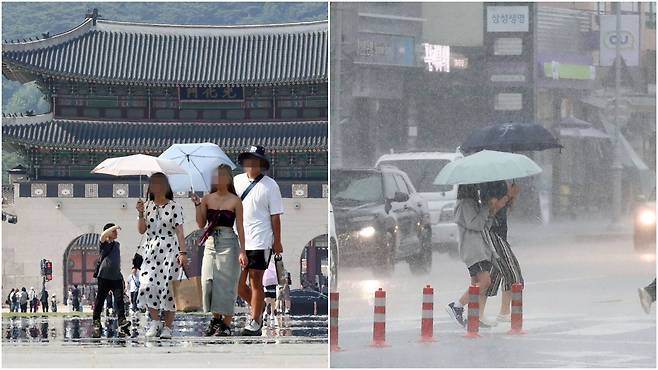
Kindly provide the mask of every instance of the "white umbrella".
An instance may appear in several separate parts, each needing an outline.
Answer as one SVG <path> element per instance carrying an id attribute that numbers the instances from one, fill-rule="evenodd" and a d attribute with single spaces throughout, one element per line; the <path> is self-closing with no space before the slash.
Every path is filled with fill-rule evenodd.
<path id="1" fill-rule="evenodd" d="M 435 179 L 434 184 L 452 185 L 459 184 L 474 184 L 487 182 L 520 178 L 531 176 L 541 173 L 542 169 L 533 161 L 525 155 L 513 153 L 484 150 L 479 152 L 451 162 L 444 166 Z"/>
<path id="2" fill-rule="evenodd" d="M 154 173 L 161 172 L 168 176 L 179 174 L 186 174 L 186 170 L 173 161 L 152 156 L 140 154 L 127 156 L 110 158 L 105 160 L 98 165 L 91 171 L 92 173 L 105 174 L 116 176 L 140 176 L 140 195 L 142 190 L 141 179 L 142 175 L 150 176 Z"/>
<path id="3" fill-rule="evenodd" d="M 212 143 L 191 143 L 187 144 L 175 144 L 170 147 L 158 157 L 161 158 L 172 160 L 186 170 L 187 174 L 173 176 L 169 178 L 171 187 L 173 191 L 186 191 L 190 189 L 200 191 L 210 191 L 212 176 L 213 172 L 220 164 L 225 164 L 235 170 L 236 166 L 220 147 Z"/>

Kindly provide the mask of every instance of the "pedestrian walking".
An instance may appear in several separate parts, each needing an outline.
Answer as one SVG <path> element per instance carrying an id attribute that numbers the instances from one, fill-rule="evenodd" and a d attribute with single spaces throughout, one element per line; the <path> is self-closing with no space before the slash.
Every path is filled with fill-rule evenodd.
<path id="1" fill-rule="evenodd" d="M 9 307 L 10 312 L 13 312 L 12 297 L 14 294 L 15 290 L 13 287 L 7 297 L 7 298 L 5 302 Z"/>
<path id="2" fill-rule="evenodd" d="M 42 312 L 48 312 L 49 308 L 49 299 L 48 301 L 49 295 L 48 291 L 44 287 L 41 292 L 40 296 L 40 300 L 42 308 Z"/>
<path id="3" fill-rule="evenodd" d="M 459 251 L 461 259 L 467 266 L 471 280 L 471 285 L 479 285 L 480 289 L 479 301 L 480 305 L 480 327 L 487 327 L 492 326 L 483 321 L 483 309 L 486 298 L 486 291 L 491 283 L 491 271 L 494 266 L 494 262 L 497 257 L 492 245 L 488 244 L 484 236 L 488 231 L 493 221 L 493 217 L 499 208 L 489 206 L 480 202 L 477 185 L 473 184 L 459 185 L 457 192 L 457 204 L 455 208 L 455 221 L 459 228 L 460 235 L 459 242 Z M 463 316 L 464 307 L 468 302 L 468 290 L 457 300 L 449 304 L 446 308 L 450 316 L 462 326 L 466 326 Z"/>
<path id="4" fill-rule="evenodd" d="M 135 312 L 138 310 L 137 306 L 137 302 L 139 286 L 139 270 L 133 267 L 130 275 L 128 279 L 128 290 L 130 294 L 130 302 L 132 311 Z"/>
<path id="5" fill-rule="evenodd" d="M 639 288 L 638 291 L 641 305 L 645 313 L 649 314 L 651 309 L 652 304 L 656 301 L 656 278 L 647 286 L 643 288 Z"/>
<path id="6" fill-rule="evenodd" d="M 11 302 L 13 310 L 13 312 L 19 312 L 20 310 L 20 296 L 21 292 L 18 288 L 14 288 L 14 291 L 11 297 Z"/>
<path id="7" fill-rule="evenodd" d="M 508 185 L 506 181 L 497 181 L 480 184 L 480 196 L 483 202 L 491 208 L 499 209 L 494 216 L 492 225 L 488 234 L 485 234 L 498 256 L 497 263 L 498 268 L 491 269 L 491 284 L 485 293 L 489 297 L 497 295 L 498 289 L 502 284 L 502 294 L 500 310 L 496 320 L 500 322 L 511 322 L 511 299 L 512 295 L 511 288 L 514 283 L 524 283 L 519 263 L 507 240 L 508 227 L 507 216 L 509 207 L 519 194 L 519 187 L 515 184 Z"/>
<path id="8" fill-rule="evenodd" d="M 245 245 L 247 260 L 247 264 L 240 275 L 238 290 L 239 295 L 251 306 L 251 319 L 242 331 L 242 335 L 260 336 L 262 332 L 262 315 L 264 304 L 264 293 L 262 283 L 263 274 L 269 265 L 271 253 L 280 254 L 284 251 L 281 242 L 281 222 L 280 217 L 283 212 L 283 207 L 279 185 L 271 178 L 261 172 L 269 169 L 269 163 L 265 155 L 265 149 L 261 146 L 251 146 L 249 150 L 240 154 L 237 159 L 245 172 L 235 177 L 235 188 L 243 203 L 244 215 Z"/>
<path id="9" fill-rule="evenodd" d="M 267 319 L 272 319 L 275 317 L 276 313 L 275 314 L 276 308 L 275 306 L 276 300 L 278 279 L 274 259 L 271 259 L 267 270 L 264 272 L 263 279 L 265 307 L 264 314 L 264 323 L 269 324 Z"/>
<path id="10" fill-rule="evenodd" d="M 118 308 L 115 312 L 118 316 L 118 326 L 121 333 L 125 334 L 129 333 L 130 322 L 126 318 L 123 308 L 124 283 L 120 267 L 120 242 L 117 240 L 118 236 L 118 232 L 122 228 L 112 223 L 108 223 L 103 227 L 103 231 L 99 240 L 99 247 L 101 259 L 98 264 L 94 275 L 97 277 L 98 290 L 95 298 L 93 312 L 93 337 L 100 337 L 102 332 L 102 325 L 100 319 L 103 308 L 106 305 L 106 317 L 110 318 L 110 310 L 114 305 L 114 301 L 117 300 Z"/>
<path id="11" fill-rule="evenodd" d="M 31 287 L 28 293 L 29 304 L 30 312 L 37 312 L 37 300 L 38 302 L 37 294 L 34 288 L 35 287 Z"/>
<path id="12" fill-rule="evenodd" d="M 201 229 L 205 228 L 198 242 L 199 247 L 205 246 L 202 262 L 201 277 L 202 284 L 203 306 L 204 312 L 212 312 L 212 317 L 204 335 L 228 336 L 232 335 L 232 319 L 234 314 L 238 280 L 240 276 L 241 267 L 246 266 L 247 262 L 243 224 L 243 208 L 242 203 L 236 192 L 233 182 L 232 169 L 227 165 L 220 165 L 210 193 L 206 195 L 201 199 L 194 193 L 192 197 L 196 210 L 196 218 L 197 224 Z M 235 224 L 237 235 L 233 229 Z"/>
<path id="13" fill-rule="evenodd" d="M 154 173 L 149 180 L 147 204 L 139 198 L 136 207 L 138 214 L 138 230 L 140 234 L 147 233 L 138 299 L 138 307 L 148 309 L 151 320 L 148 325 L 146 332 L 146 337 L 158 337 L 168 340 L 172 335 L 172 326 L 176 309 L 171 282 L 175 278 L 180 278 L 181 266 L 187 265 L 187 254 L 185 250 L 185 238 L 183 226 L 183 208 L 173 200 L 173 194 L 167 178 L 163 173 Z M 165 311 L 163 325 L 160 315 L 161 310 Z"/>
<path id="14" fill-rule="evenodd" d="M 81 311 L 80 295 L 81 295 L 80 291 L 78 288 L 77 284 L 74 284 L 73 288 L 70 292 L 72 311 Z"/>
<path id="15" fill-rule="evenodd" d="M 51 310 L 51 312 L 57 312 L 57 302 L 56 295 L 53 294 L 51 298 L 50 306 Z"/>
<path id="16" fill-rule="evenodd" d="M 286 274 L 286 278 L 283 285 L 278 285 L 277 299 L 277 303 L 278 311 L 282 312 L 289 315 L 291 305 L 290 296 L 290 287 L 292 284 L 291 274 L 288 271 Z"/>
<path id="17" fill-rule="evenodd" d="M 19 300 L 20 308 L 21 312 L 27 312 L 27 310 L 29 299 L 29 295 L 25 287 L 22 287 Z"/>

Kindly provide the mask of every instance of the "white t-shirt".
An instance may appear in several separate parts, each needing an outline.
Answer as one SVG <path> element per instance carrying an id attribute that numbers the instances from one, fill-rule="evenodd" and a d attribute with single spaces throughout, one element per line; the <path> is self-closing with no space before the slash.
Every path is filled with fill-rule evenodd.
<path id="1" fill-rule="evenodd" d="M 273 179 L 268 176 L 264 176 L 250 191 L 243 201 L 243 224 L 245 236 L 245 250 L 267 250 L 272 248 L 274 239 L 272 228 L 271 219 L 271 215 L 283 214 L 283 205 L 280 190 L 278 185 Z M 239 197 L 252 182 L 245 173 L 234 176 L 234 186 Z"/>

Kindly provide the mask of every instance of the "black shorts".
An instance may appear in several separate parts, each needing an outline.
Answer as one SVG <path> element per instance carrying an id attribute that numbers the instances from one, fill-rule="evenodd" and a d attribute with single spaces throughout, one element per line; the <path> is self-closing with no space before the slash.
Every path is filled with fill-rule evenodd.
<path id="1" fill-rule="evenodd" d="M 246 253 L 248 261 L 246 269 L 263 270 L 267 270 L 270 262 L 271 254 L 271 250 L 246 250 Z"/>
<path id="2" fill-rule="evenodd" d="M 484 260 L 476 263 L 471 266 L 468 267 L 470 277 L 475 277 L 478 273 L 483 272 L 491 272 L 493 265 L 490 261 L 486 260 Z"/>
<path id="3" fill-rule="evenodd" d="M 276 285 L 267 285 L 269 286 L 265 286 L 264 293 L 264 297 L 267 298 L 276 298 Z"/>

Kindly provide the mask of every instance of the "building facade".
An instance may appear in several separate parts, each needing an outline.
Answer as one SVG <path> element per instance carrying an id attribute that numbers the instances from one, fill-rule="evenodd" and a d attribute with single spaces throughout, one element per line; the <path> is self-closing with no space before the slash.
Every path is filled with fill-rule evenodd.
<path id="1" fill-rule="evenodd" d="M 106 158 L 139 153 L 158 155 L 174 143 L 210 142 L 218 144 L 237 164 L 237 154 L 256 143 L 266 147 L 271 163 L 269 174 L 279 183 L 284 200 L 286 214 L 283 219 L 284 263 L 292 275 L 295 286 L 299 285 L 301 260 L 306 245 L 315 248 L 312 240 L 326 234 L 327 223 L 328 113 L 327 22 L 315 22 L 254 26 L 212 26 L 147 24 L 100 20 L 95 10 L 77 27 L 64 33 L 22 42 L 6 42 L 3 46 L 3 76 L 23 83 L 35 81 L 50 106 L 49 114 L 35 115 L 29 112 L 2 117 L 3 145 L 21 153 L 27 163 L 24 169 L 11 173 L 11 183 L 3 187 L 3 207 L 18 218 L 16 225 L 7 225 L 3 233 L 3 287 L 35 285 L 40 281 L 38 262 L 42 257 L 53 261 L 55 279 L 48 287 L 59 295 L 74 282 L 93 289 L 92 269 L 97 258 L 96 245 L 99 229 L 107 222 L 125 223 L 122 235 L 122 262 L 127 269 L 139 239 L 130 226 L 136 200 L 142 192 L 137 178 L 117 178 L 91 174 L 90 170 Z M 194 209 L 185 193 L 175 195 L 186 211 L 185 229 L 197 271 L 200 253 L 192 247 L 195 234 Z"/>

